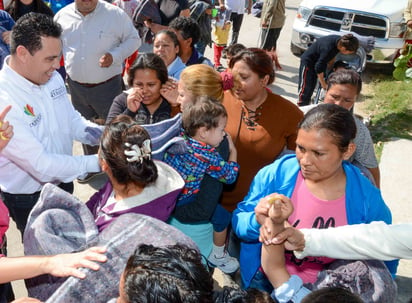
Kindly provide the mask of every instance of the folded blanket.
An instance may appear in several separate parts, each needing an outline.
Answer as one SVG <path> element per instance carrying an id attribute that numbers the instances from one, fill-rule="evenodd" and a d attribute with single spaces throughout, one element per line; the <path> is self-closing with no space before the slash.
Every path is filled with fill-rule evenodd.
<path id="1" fill-rule="evenodd" d="M 182 126 L 181 112 L 172 118 L 156 123 L 152 124 L 142 125 L 147 131 L 151 139 L 152 147 L 152 155 L 153 159 L 162 160 L 166 151 L 170 151 L 174 153 L 183 153 L 187 151 L 187 147 L 183 139 L 180 135 Z"/>
<path id="2" fill-rule="evenodd" d="M 103 231 L 99 234 L 92 215 L 84 203 L 54 185 L 46 184 L 43 189 L 40 198 L 30 215 L 24 235 L 24 249 L 26 255 L 40 255 L 66 253 L 80 251 L 95 245 L 103 245 L 107 247 L 108 262 L 101 264 L 100 270 L 96 272 L 89 269 L 81 269 L 88 275 L 84 281 L 73 277 L 67 278 L 58 278 L 47 275 L 25 280 L 29 295 L 43 301 L 52 302 L 105 302 L 109 299 L 118 296 L 119 279 L 128 258 L 141 243 L 152 244 L 156 246 L 163 246 L 181 243 L 196 248 L 195 244 L 185 235 L 171 226 L 154 218 L 138 214 L 125 214 L 116 219 Z"/>
<path id="3" fill-rule="evenodd" d="M 328 287 L 340 287 L 345 288 L 354 293 L 358 294 L 365 303 L 388 303 L 395 302 L 397 294 L 397 288 L 390 273 L 385 265 L 382 261 L 374 260 L 351 261 L 345 260 L 337 260 L 330 264 L 328 269 L 322 271 L 318 274 L 318 278 L 314 285 L 313 290 Z"/>

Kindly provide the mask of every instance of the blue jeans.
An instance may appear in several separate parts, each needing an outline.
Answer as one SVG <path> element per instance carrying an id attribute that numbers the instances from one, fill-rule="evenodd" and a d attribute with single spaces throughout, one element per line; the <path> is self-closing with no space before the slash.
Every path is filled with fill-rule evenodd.
<path id="1" fill-rule="evenodd" d="M 221 232 L 222 231 L 228 227 L 231 221 L 231 213 L 229 212 L 225 209 L 219 204 L 218 203 L 210 219 L 210 224 L 211 222 L 213 226 L 213 230 L 217 232 Z M 177 205 L 180 206 L 190 203 L 196 198 L 193 194 L 192 196 L 190 196 L 185 199 L 180 200 Z"/>
<path id="2" fill-rule="evenodd" d="M 266 276 L 261 269 L 258 269 L 250 284 L 248 288 L 254 288 L 265 291 L 269 293 L 271 293 L 273 290 L 274 289 L 270 282 L 267 278 Z"/>
<path id="3" fill-rule="evenodd" d="M 210 220 L 213 226 L 214 231 L 218 232 L 222 231 L 228 227 L 231 221 L 231 213 L 229 212 L 219 204 L 218 203 L 213 214 Z"/>

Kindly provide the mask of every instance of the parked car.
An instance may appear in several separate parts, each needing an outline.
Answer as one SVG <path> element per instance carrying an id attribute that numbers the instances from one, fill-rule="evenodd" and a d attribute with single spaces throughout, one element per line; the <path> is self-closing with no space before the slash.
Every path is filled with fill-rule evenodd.
<path id="1" fill-rule="evenodd" d="M 392 62 L 396 53 L 404 44 L 402 36 L 405 29 L 405 21 L 403 18 L 403 12 L 407 4 L 407 0 L 303 0 L 300 5 L 294 22 L 291 43 L 291 50 L 293 54 L 299 56 L 312 44 L 315 39 L 326 35 L 337 34 L 344 34 L 352 32 L 364 37 L 371 36 L 375 37 L 375 47 L 371 52 L 367 54 L 368 61 L 375 62 Z"/>

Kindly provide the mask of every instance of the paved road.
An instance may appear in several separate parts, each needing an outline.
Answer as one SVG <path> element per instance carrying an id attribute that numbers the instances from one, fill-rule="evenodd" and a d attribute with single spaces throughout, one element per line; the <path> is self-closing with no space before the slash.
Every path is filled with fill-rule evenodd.
<path id="1" fill-rule="evenodd" d="M 412 154 L 412 142 L 407 140 L 394 140 L 393 142 L 387 143 L 384 147 L 380 165 L 382 176 L 382 193 L 384 198 L 392 210 L 395 223 L 406 222 L 412 222 L 412 214 L 409 207 L 411 203 L 409 201 L 412 196 L 411 178 L 412 165 L 408 156 Z M 291 54 L 289 48 L 291 33 L 291 25 L 300 0 L 287 0 L 287 15 L 286 24 L 281 33 L 278 44 L 278 54 L 283 70 L 277 71 L 275 83 L 272 87 L 273 91 L 296 103 L 299 59 Z M 412 296 L 412 261 L 408 261 L 402 260 L 398 272 L 398 276 L 397 280 L 399 289 L 399 295 L 396 303 L 406 303 Z M 258 46 L 259 34 L 259 19 L 252 16 L 245 16 L 244 22 L 238 42 L 250 47 Z M 75 184 L 75 195 L 85 202 L 96 189 L 103 184 L 104 178 L 100 177 L 95 179 L 89 184 L 85 185 Z M 13 224 L 8 233 L 10 255 L 23 255 L 20 237 Z M 13 284 L 18 297 L 25 296 L 26 292 L 23 282 L 20 281 Z M 219 275 L 217 279 L 220 284 L 226 283 L 227 279 Z M 206 51 L 206 56 L 213 58 L 212 51 L 209 47 Z M 80 146 L 76 143 L 74 151 L 77 154 L 81 153 Z"/>

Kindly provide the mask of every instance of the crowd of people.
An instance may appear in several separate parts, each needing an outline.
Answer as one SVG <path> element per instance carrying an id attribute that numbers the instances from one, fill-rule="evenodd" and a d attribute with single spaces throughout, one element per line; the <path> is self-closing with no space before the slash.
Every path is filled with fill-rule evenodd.
<path id="1" fill-rule="evenodd" d="M 380 173 L 369 130 L 352 111 L 362 87 L 361 77 L 356 71 L 345 68 L 329 69 L 338 54 L 354 54 L 360 44 L 354 35 L 332 35 L 319 39 L 302 55 L 299 73 L 299 89 L 297 105 L 271 91 L 269 87 L 275 80 L 277 41 L 285 19 L 285 0 L 264 0 L 260 26 L 261 48 L 248 47 L 237 43 L 244 13 L 251 13 L 252 1 L 218 0 L 217 7 L 205 0 L 116 1 L 112 3 L 100 0 L 75 0 L 55 13 L 40 0 L 27 1 L 13 0 L 5 11 L 1 11 L 0 132 L 0 303 L 15 300 L 9 281 L 43 276 L 26 284 L 31 298 L 20 298 L 13 302 L 38 302 L 52 298 L 67 298 L 82 278 L 92 285 L 100 285 L 99 296 L 118 303 L 147 302 L 342 302 L 394 302 L 396 295 L 395 277 L 399 258 L 411 258 L 410 224 L 392 225 L 391 212 L 380 194 Z M 9 216 L 17 223 L 27 257 L 7 258 L 6 232 L 9 225 Z M 98 174 L 106 174 L 107 182 L 83 204 L 74 198 L 74 181 L 85 184 Z M 214 290 L 211 271 L 214 267 L 229 275 L 240 271 L 239 286 Z M 316 82 L 326 91 L 323 104 L 309 105 Z M 214 27 L 214 63 L 204 56 L 205 45 L 211 46 L 212 18 Z M 72 155 L 74 140 L 83 144 L 83 155 Z M 48 237 L 78 244 L 57 247 Z M 93 271 L 101 271 L 100 279 L 110 278 L 110 283 L 94 280 Z M 34 248 L 39 246 L 46 255 L 30 255 Z M 73 277 L 66 280 L 47 279 L 47 275 L 57 277 Z M 222 53 L 227 57 L 227 64 L 221 64 Z M 72 230 L 69 223 L 79 222 Z M 137 226 L 133 232 L 126 227 Z"/>

